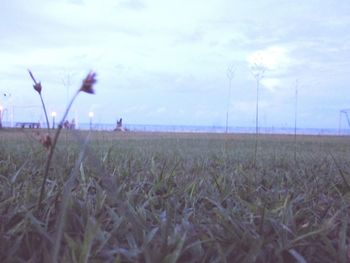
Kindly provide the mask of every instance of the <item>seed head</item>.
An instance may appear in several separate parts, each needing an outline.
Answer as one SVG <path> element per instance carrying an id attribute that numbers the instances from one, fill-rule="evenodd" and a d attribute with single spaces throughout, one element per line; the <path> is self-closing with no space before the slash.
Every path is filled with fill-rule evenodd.
<path id="1" fill-rule="evenodd" d="M 95 93 L 93 87 L 93 86 L 97 81 L 95 77 L 96 77 L 96 73 L 92 71 L 89 72 L 89 73 L 83 81 L 82 86 L 81 85 L 80 91 L 82 91 L 90 94 L 94 94 Z"/>
<path id="2" fill-rule="evenodd" d="M 41 94 L 42 86 L 41 87 L 41 82 L 34 84 L 33 86 L 36 91 L 40 94 Z"/>
<path id="3" fill-rule="evenodd" d="M 44 147 L 48 150 L 49 150 L 52 145 L 52 141 L 50 136 L 49 134 L 45 134 L 44 137 L 43 135 L 40 141 Z"/>
<path id="4" fill-rule="evenodd" d="M 42 146 L 46 149 L 49 150 L 52 145 L 52 140 L 49 134 L 48 133 L 44 134 L 38 133 L 40 132 L 36 132 L 35 131 L 34 136 L 39 143 L 43 145 Z"/>
<path id="5" fill-rule="evenodd" d="M 28 68 L 28 71 L 34 83 L 34 84 L 33 86 L 36 91 L 40 94 L 41 94 L 42 86 L 41 87 L 41 82 L 37 82 L 32 73 Z"/>

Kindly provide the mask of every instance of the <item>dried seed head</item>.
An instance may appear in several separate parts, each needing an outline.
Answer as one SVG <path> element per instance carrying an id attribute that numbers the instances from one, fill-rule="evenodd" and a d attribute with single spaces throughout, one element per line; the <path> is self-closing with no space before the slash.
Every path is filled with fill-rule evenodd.
<path id="1" fill-rule="evenodd" d="M 28 68 L 28 71 L 30 75 L 30 76 L 32 79 L 34 83 L 34 84 L 33 86 L 36 91 L 40 94 L 41 94 L 42 86 L 41 87 L 41 82 L 37 82 L 32 73 Z"/>
<path id="2" fill-rule="evenodd" d="M 33 86 L 36 91 L 40 94 L 41 94 L 42 86 L 41 87 L 41 82 L 34 84 Z"/>
<path id="3" fill-rule="evenodd" d="M 96 77 L 96 73 L 92 71 L 90 71 L 90 72 L 85 79 L 84 79 L 81 87 L 80 90 L 81 91 L 91 94 L 93 94 L 95 93 L 93 87 L 93 86 L 97 81 L 95 77 Z"/>
<path id="4" fill-rule="evenodd" d="M 52 142 L 51 138 L 49 134 L 45 134 L 41 139 L 41 142 L 44 147 L 48 150 L 52 146 Z"/>

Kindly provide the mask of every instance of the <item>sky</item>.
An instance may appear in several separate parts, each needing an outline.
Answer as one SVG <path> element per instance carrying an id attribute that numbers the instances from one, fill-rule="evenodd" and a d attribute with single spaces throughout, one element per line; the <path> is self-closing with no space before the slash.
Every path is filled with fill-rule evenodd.
<path id="1" fill-rule="evenodd" d="M 75 118 L 78 123 L 89 122 L 89 111 L 94 112 L 93 122 L 114 124 L 118 118 L 123 118 L 124 124 L 197 125 L 216 126 L 225 126 L 228 112 L 228 125 L 234 127 L 255 127 L 257 92 L 256 73 L 261 77 L 259 84 L 259 127 L 294 127 L 295 117 L 299 128 L 338 128 L 339 110 L 350 108 L 350 93 L 348 85 L 350 76 L 350 2 L 346 0 L 179 0 L 175 1 L 161 0 L 2 0 L 0 12 L 0 103 L 3 107 L 3 121 L 45 121 L 39 96 L 34 90 L 27 69 L 30 69 L 43 86 L 42 95 L 49 113 L 55 111 L 59 120 L 71 96 L 80 87 L 82 80 L 90 70 L 96 71 L 98 82 L 95 87 L 96 95 L 80 94 L 75 102 L 68 118 Z"/>

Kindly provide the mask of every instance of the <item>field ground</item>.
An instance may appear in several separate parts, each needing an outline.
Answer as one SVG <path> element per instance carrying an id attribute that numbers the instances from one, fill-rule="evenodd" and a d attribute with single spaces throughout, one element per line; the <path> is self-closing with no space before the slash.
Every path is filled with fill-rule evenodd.
<path id="1" fill-rule="evenodd" d="M 281 135 L 259 135 L 256 163 L 254 161 L 255 135 L 170 133 L 127 133 L 62 131 L 45 186 L 43 205 L 37 206 L 48 151 L 38 141 L 33 130 L 12 130 L 2 129 L 0 136 L 0 262 L 299 262 L 350 262 L 349 240 L 350 200 L 350 137 L 297 136 L 296 143 L 293 136 Z"/>

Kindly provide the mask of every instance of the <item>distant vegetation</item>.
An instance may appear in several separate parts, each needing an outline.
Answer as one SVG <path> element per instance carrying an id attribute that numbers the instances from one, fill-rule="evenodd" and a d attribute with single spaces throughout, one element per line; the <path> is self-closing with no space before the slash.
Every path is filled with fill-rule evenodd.
<path id="1" fill-rule="evenodd" d="M 260 135 L 256 165 L 254 165 L 255 143 L 254 135 L 143 133 L 127 133 L 62 131 L 57 143 L 46 182 L 42 204 L 38 203 L 48 152 L 38 141 L 31 130 L 12 130 L 2 129 L 0 136 L 0 262 L 300 262 L 349 262 L 349 256 L 350 140 L 346 137 L 298 136 L 296 146 L 293 136 Z"/>

